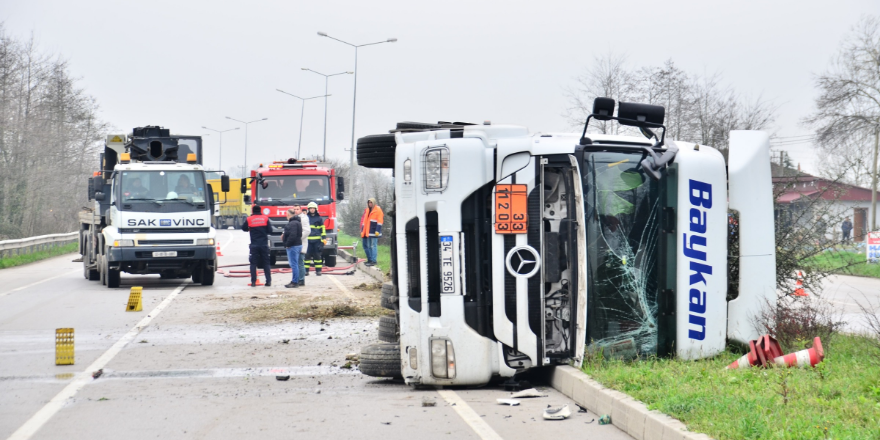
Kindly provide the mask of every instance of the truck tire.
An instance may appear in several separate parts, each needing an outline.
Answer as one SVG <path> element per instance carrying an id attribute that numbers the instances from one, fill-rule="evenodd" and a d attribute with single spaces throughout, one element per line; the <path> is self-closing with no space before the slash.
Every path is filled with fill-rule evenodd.
<path id="1" fill-rule="evenodd" d="M 396 311 L 399 309 L 399 298 L 396 296 L 385 296 L 383 295 L 380 300 L 381 307 L 391 310 Z"/>
<path id="2" fill-rule="evenodd" d="M 90 281 L 95 281 L 100 279 L 100 275 L 98 270 L 89 268 L 90 258 L 89 252 L 87 248 L 82 256 L 84 273 L 84 278 Z"/>
<path id="3" fill-rule="evenodd" d="M 269 263 L 270 261 L 270 266 L 275 266 L 277 263 L 277 256 L 274 254 L 270 254 Z"/>
<path id="4" fill-rule="evenodd" d="M 378 332 L 378 339 L 381 341 L 391 343 L 395 343 L 399 342 L 399 326 L 395 316 L 381 316 L 379 321 Z"/>
<path id="5" fill-rule="evenodd" d="M 357 157 L 359 165 L 368 168 L 393 168 L 396 145 L 396 142 L 393 134 L 381 134 L 379 135 L 371 135 L 360 138 L 357 142 Z"/>
<path id="6" fill-rule="evenodd" d="M 335 267 L 337 262 L 337 258 L 336 255 L 326 255 L 324 259 L 324 267 Z"/>
<path id="7" fill-rule="evenodd" d="M 401 367 L 400 348 L 399 344 L 386 343 L 369 345 L 362 348 L 358 368 L 363 374 L 374 377 L 402 378 Z"/>
<path id="8" fill-rule="evenodd" d="M 197 266 L 197 267 L 193 269 L 192 275 L 192 279 L 194 283 L 201 283 L 203 280 L 203 273 L 202 268 L 201 266 Z"/>
<path id="9" fill-rule="evenodd" d="M 98 255 L 97 260 L 99 275 L 99 279 L 102 285 L 106 286 L 106 282 L 107 278 L 106 269 L 104 262 L 103 255 Z"/>
<path id="10" fill-rule="evenodd" d="M 201 274 L 202 272 L 200 283 L 204 286 L 209 286 L 213 285 L 215 277 L 215 273 L 216 261 L 215 261 L 213 266 L 204 265 L 200 268 Z"/>
<path id="11" fill-rule="evenodd" d="M 108 266 L 106 274 L 107 280 L 107 288 L 116 288 L 120 287 L 121 279 L 121 270 L 110 269 Z"/>

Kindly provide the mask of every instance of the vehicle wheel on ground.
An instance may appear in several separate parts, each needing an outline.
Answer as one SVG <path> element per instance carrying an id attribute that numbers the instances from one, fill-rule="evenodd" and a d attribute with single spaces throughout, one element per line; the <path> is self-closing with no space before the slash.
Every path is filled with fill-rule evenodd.
<path id="1" fill-rule="evenodd" d="M 91 281 L 95 281 L 100 279 L 100 274 L 98 270 L 89 268 L 89 258 L 90 258 L 87 248 L 82 256 L 84 272 L 84 276 L 87 280 Z"/>
<path id="2" fill-rule="evenodd" d="M 335 267 L 337 262 L 337 257 L 334 255 L 329 255 L 324 258 L 324 267 Z"/>
<path id="3" fill-rule="evenodd" d="M 397 311 L 399 308 L 399 297 L 395 296 L 385 296 L 383 295 L 380 300 L 381 307 L 391 310 Z"/>
<path id="4" fill-rule="evenodd" d="M 106 272 L 107 282 L 107 288 L 119 288 L 121 281 L 121 270 L 111 269 L 108 267 Z"/>
<path id="5" fill-rule="evenodd" d="M 273 254 L 270 254 L 270 264 L 271 266 L 275 266 L 277 263 L 277 256 Z"/>
<path id="6" fill-rule="evenodd" d="M 191 276 L 194 283 L 201 283 L 203 279 L 203 273 L 202 266 L 198 266 L 194 268 Z"/>
<path id="7" fill-rule="evenodd" d="M 357 152 L 358 164 L 364 167 L 371 168 L 394 168 L 394 158 L 396 146 L 396 142 L 393 134 L 381 134 L 379 135 L 371 135 L 360 138 L 357 143 Z"/>
<path id="8" fill-rule="evenodd" d="M 395 316 L 381 316 L 379 321 L 378 334 L 378 339 L 384 342 L 395 343 L 399 341 L 399 326 Z"/>
<path id="9" fill-rule="evenodd" d="M 401 368 L 400 348 L 399 344 L 386 343 L 369 345 L 362 348 L 358 367 L 361 372 L 366 375 L 376 377 L 385 377 L 398 378 L 402 377 Z"/>
<path id="10" fill-rule="evenodd" d="M 99 274 L 99 279 L 102 285 L 106 285 L 107 276 L 106 271 L 103 255 L 97 255 L 97 262 Z"/>
<path id="11" fill-rule="evenodd" d="M 213 285 L 215 277 L 215 271 L 214 267 L 216 267 L 216 259 L 212 268 L 207 265 L 202 266 L 200 271 L 202 272 L 200 283 L 204 286 L 209 286 Z"/>

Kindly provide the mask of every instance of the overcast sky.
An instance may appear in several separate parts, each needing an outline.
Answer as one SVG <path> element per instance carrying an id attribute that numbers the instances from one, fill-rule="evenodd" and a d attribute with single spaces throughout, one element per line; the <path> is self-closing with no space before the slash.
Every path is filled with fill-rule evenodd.
<path id="1" fill-rule="evenodd" d="M 300 69 L 305 66 L 327 74 L 354 70 L 354 48 L 317 35 L 318 30 L 356 45 L 397 38 L 397 42 L 359 48 L 356 135 L 383 133 L 402 120 L 427 121 L 446 120 L 521 124 L 533 131 L 571 131 L 564 117 L 567 101 L 563 92 L 597 55 L 612 52 L 625 54 L 634 66 L 658 66 L 668 58 L 690 73 L 720 73 L 728 84 L 750 97 L 762 96 L 780 105 L 775 131 L 778 136 L 810 134 L 798 121 L 813 109 L 813 75 L 825 69 L 844 35 L 863 13 L 880 14 L 879 0 L 706 2 L 702 1 L 381 1 L 141 1 L 0 0 L 0 17 L 8 33 L 25 39 L 32 32 L 43 50 L 64 56 L 88 93 L 98 98 L 103 118 L 123 133 L 141 125 L 162 125 L 179 134 L 206 134 L 206 164 L 217 166 L 218 135 L 200 127 L 243 129 L 223 135 L 223 167 L 227 170 L 244 162 L 245 127 L 224 117 L 246 120 L 269 119 L 250 125 L 248 139 L 249 164 L 294 156 L 298 142 L 301 101 L 277 92 L 277 88 L 302 96 L 324 95 L 324 77 Z M 327 156 L 345 158 L 351 143 L 353 75 L 339 75 L 328 81 Z M 301 155 L 321 154 L 325 111 L 322 98 L 306 102 Z M 816 169 L 810 144 L 786 146 L 791 157 L 808 171 Z"/>

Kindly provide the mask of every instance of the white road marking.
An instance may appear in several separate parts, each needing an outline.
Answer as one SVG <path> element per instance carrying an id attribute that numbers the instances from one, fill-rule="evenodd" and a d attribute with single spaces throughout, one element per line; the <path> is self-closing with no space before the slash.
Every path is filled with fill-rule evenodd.
<path id="1" fill-rule="evenodd" d="M 482 440 L 503 440 L 501 436 L 490 427 L 471 407 L 452 390 L 438 390 L 437 392 L 449 403 L 458 414 L 475 432 Z"/>
<path id="2" fill-rule="evenodd" d="M 186 286 L 186 284 L 181 284 L 144 318 L 82 372 L 76 378 L 73 382 L 69 384 L 10 436 L 8 440 L 28 440 L 57 413 L 65 404 L 72 397 L 87 384 L 94 380 L 91 376 L 92 372 L 103 368 L 154 319 L 171 303 Z"/>
<path id="3" fill-rule="evenodd" d="M 339 281 L 334 277 L 336 276 L 331 275 L 330 278 L 332 282 L 336 284 L 339 289 L 343 291 L 343 293 L 351 299 L 354 300 L 355 298 L 353 294 Z"/>
<path id="4" fill-rule="evenodd" d="M 61 274 L 54 277 L 46 278 L 36 282 L 23 286 L 22 286 L 0 294 L 0 297 L 3 297 L 18 291 L 20 291 L 39 284 L 62 277 L 81 271 L 78 269 L 73 271 Z"/>

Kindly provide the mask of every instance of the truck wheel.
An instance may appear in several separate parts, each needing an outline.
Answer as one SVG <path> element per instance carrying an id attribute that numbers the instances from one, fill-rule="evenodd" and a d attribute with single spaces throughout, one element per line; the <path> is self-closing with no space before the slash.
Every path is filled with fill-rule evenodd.
<path id="1" fill-rule="evenodd" d="M 84 276 L 87 280 L 91 281 L 95 281 L 100 279 L 100 275 L 98 270 L 89 268 L 89 259 L 90 257 L 88 252 L 86 249 L 86 253 L 82 255 L 84 272 Z"/>
<path id="2" fill-rule="evenodd" d="M 270 266 L 275 266 L 277 263 L 277 256 L 274 254 L 270 254 Z"/>
<path id="3" fill-rule="evenodd" d="M 373 344 L 362 348 L 358 367 L 361 372 L 366 375 L 376 377 L 402 378 L 401 367 L 400 348 L 399 344 L 385 343 L 387 344 Z"/>
<path id="4" fill-rule="evenodd" d="M 383 342 L 396 343 L 399 341 L 399 326 L 397 321 L 394 316 L 381 316 L 379 321 L 378 334 L 378 339 Z"/>
<path id="5" fill-rule="evenodd" d="M 203 286 L 209 286 L 213 285 L 215 277 L 215 271 L 214 267 L 216 267 L 216 260 L 213 268 L 207 265 L 203 265 L 201 268 L 202 275 L 201 276 L 201 281 L 200 281 Z"/>
<path id="6" fill-rule="evenodd" d="M 336 255 L 326 255 L 324 259 L 324 267 L 335 267 L 337 262 L 337 259 Z"/>
<path id="7" fill-rule="evenodd" d="M 202 283 L 203 279 L 203 273 L 202 266 L 197 266 L 197 267 L 193 269 L 192 275 L 192 279 L 194 283 Z"/>
<path id="8" fill-rule="evenodd" d="M 106 279 L 108 288 L 117 288 L 120 286 L 121 276 L 121 270 L 110 269 L 109 266 L 106 270 Z"/>
<path id="9" fill-rule="evenodd" d="M 383 295 L 380 300 L 381 307 L 391 310 L 397 311 L 399 308 L 399 298 L 396 296 L 385 296 Z"/>
<path id="10" fill-rule="evenodd" d="M 357 143 L 357 156 L 359 165 L 368 168 L 393 168 L 396 146 L 396 142 L 393 134 L 381 134 L 379 135 L 371 135 L 360 138 Z"/>
<path id="11" fill-rule="evenodd" d="M 98 254 L 97 258 L 99 275 L 99 279 L 102 285 L 106 285 L 107 284 L 106 280 L 107 280 L 106 268 L 103 260 L 103 256 Z"/>

